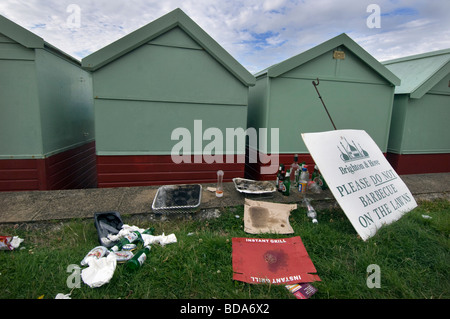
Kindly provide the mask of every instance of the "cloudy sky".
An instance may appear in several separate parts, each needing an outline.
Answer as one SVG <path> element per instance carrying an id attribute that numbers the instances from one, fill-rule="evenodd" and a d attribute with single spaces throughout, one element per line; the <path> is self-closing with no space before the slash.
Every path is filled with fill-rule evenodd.
<path id="1" fill-rule="evenodd" d="M 431 51 L 450 48 L 450 0 L 230 0 L 76 0 L 0 0 L 0 14 L 38 35 L 46 41 L 78 59 L 82 58 L 141 27 L 176 8 L 180 8 L 198 24 L 247 69 L 253 73 L 300 53 L 344 32 L 380 61 Z"/>

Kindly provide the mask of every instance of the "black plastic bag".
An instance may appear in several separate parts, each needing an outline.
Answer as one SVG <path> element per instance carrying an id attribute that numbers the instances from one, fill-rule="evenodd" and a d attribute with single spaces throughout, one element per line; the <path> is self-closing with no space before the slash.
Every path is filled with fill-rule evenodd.
<path id="1" fill-rule="evenodd" d="M 115 245 L 116 242 L 110 241 L 104 242 L 101 238 L 107 238 L 109 234 L 115 235 L 119 233 L 123 226 L 123 222 L 119 213 L 114 211 L 110 212 L 103 212 L 94 214 L 94 224 L 97 230 L 99 243 L 103 246 L 109 248 Z"/>

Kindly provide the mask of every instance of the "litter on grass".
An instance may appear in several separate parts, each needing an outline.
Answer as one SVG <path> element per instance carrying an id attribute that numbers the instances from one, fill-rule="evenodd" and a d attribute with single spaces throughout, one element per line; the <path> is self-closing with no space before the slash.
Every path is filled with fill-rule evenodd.
<path id="1" fill-rule="evenodd" d="M 116 242 L 133 231 L 137 231 L 141 233 L 144 242 L 144 246 L 154 244 L 159 244 L 162 246 L 172 243 L 176 243 L 177 241 L 175 234 L 166 235 L 164 234 L 156 236 L 142 233 L 146 230 L 136 226 L 132 226 L 124 224 L 121 230 L 115 235 L 111 234 L 101 240 L 105 243 Z"/>
<path id="2" fill-rule="evenodd" d="M 299 236 L 289 238 L 280 238 L 276 239 L 264 238 L 232 238 L 232 255 L 233 279 L 236 280 L 256 284 L 260 283 L 281 284 L 291 284 L 320 281 L 319 275 L 315 274 L 317 272 Z"/>
<path id="3" fill-rule="evenodd" d="M 103 212 L 94 214 L 94 225 L 97 231 L 99 243 L 103 246 L 110 248 L 115 244 L 110 241 L 103 242 L 104 238 L 111 234 L 115 235 L 118 234 L 123 225 L 123 222 L 119 212 L 113 211 L 111 212 Z"/>
<path id="4" fill-rule="evenodd" d="M 251 234 L 269 233 L 284 234 L 292 234 L 294 231 L 289 222 L 290 212 L 297 208 L 297 204 L 283 204 L 245 199 L 244 214 L 244 231 Z"/>
<path id="5" fill-rule="evenodd" d="M 12 250 L 17 249 L 24 240 L 25 239 L 22 239 L 17 236 L 0 236 L 0 250 L 7 250 L 11 251 Z"/>
<path id="6" fill-rule="evenodd" d="M 98 259 L 106 255 L 108 255 L 109 252 L 107 248 L 103 246 L 98 246 L 89 251 L 89 252 L 83 259 L 81 262 L 81 265 L 84 266 L 88 265 L 89 260 L 94 259 Z"/>
<path id="7" fill-rule="evenodd" d="M 83 282 L 92 288 L 96 288 L 101 286 L 109 282 L 113 276 L 117 265 L 117 259 L 115 254 L 111 252 L 107 257 L 95 258 L 89 259 L 88 262 L 89 267 L 82 270 L 81 275 Z"/>
<path id="8" fill-rule="evenodd" d="M 303 283 L 299 284 L 289 285 L 284 286 L 298 299 L 308 299 L 314 294 L 317 292 L 317 288 L 316 288 L 309 283 Z"/>
<path id="9" fill-rule="evenodd" d="M 109 282 L 113 276 L 118 263 L 125 263 L 134 257 L 132 250 L 137 247 L 136 243 L 125 244 L 122 248 L 122 250 L 114 252 L 106 247 L 112 248 L 121 239 L 136 231 L 140 233 L 144 247 L 154 244 L 158 244 L 162 246 L 178 242 L 175 234 L 166 235 L 164 234 L 156 236 L 145 233 L 146 229 L 134 226 L 123 224 L 120 230 L 112 231 L 104 237 L 100 236 L 100 228 L 96 227 L 99 234 L 99 241 L 107 246 L 98 246 L 89 251 L 81 262 L 81 266 L 89 266 L 81 271 L 81 277 L 83 282 L 92 288 L 97 288 Z"/>

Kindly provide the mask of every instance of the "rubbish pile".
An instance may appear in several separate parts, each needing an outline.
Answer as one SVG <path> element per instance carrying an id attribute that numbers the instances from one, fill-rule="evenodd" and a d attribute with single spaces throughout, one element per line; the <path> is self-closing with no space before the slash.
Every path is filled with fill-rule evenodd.
<path id="1" fill-rule="evenodd" d="M 273 284 L 282 284 L 299 299 L 307 299 L 318 290 L 309 283 L 315 281 L 320 281 L 320 277 L 316 274 L 316 270 L 299 236 L 288 238 L 232 238 L 232 249 L 233 279 L 254 284 L 266 283 Z M 290 212 L 297 208 L 297 204 L 282 204 L 245 199 L 244 212 L 244 231 L 251 234 L 291 234 L 295 232 L 289 223 Z M 317 221 L 314 209 L 308 202 L 308 217 L 314 218 L 312 222 Z"/>
<path id="2" fill-rule="evenodd" d="M 297 299 L 308 299 L 318 290 L 309 282 L 320 281 L 320 277 L 316 274 L 316 270 L 299 236 L 295 237 L 274 239 L 270 238 L 232 238 L 232 247 L 233 279 L 254 284 L 267 283 L 284 285 Z M 265 194 L 278 191 L 284 196 L 288 196 L 297 190 L 301 194 L 302 205 L 307 208 L 307 215 L 314 224 L 318 223 L 317 214 L 306 195 L 308 193 L 319 193 L 323 190 L 327 189 L 327 185 L 316 165 L 311 177 L 305 163 L 298 164 L 298 155 L 294 155 L 294 162 L 287 170 L 284 164 L 280 164 L 274 188 L 270 182 L 263 182 L 237 178 L 233 179 L 236 190 L 242 193 L 253 195 Z M 244 205 L 244 232 L 251 234 L 293 234 L 294 231 L 289 222 L 290 213 L 297 208 L 297 204 L 284 204 L 255 200 L 246 198 Z"/>
<path id="3" fill-rule="evenodd" d="M 123 263 L 127 270 L 132 271 L 138 270 L 144 263 L 151 249 L 151 245 L 157 244 L 164 246 L 168 244 L 178 242 L 175 234 L 154 236 L 154 228 L 144 229 L 134 226 L 123 224 L 122 220 L 118 212 L 107 212 L 94 214 L 94 224 L 97 230 L 100 245 L 91 249 L 81 261 L 81 266 L 88 266 L 81 271 L 81 277 L 84 283 L 93 288 L 99 287 L 109 282 L 113 276 L 116 269 L 117 265 Z M 139 246 L 143 246 L 137 252 L 133 253 Z"/>
<path id="4" fill-rule="evenodd" d="M 275 182 L 277 190 L 285 196 L 289 196 L 292 189 L 297 189 L 299 193 L 305 194 L 308 191 L 314 193 L 319 193 L 323 190 L 327 189 L 328 187 L 316 164 L 314 170 L 310 177 L 308 167 L 304 162 L 298 165 L 298 155 L 295 154 L 293 162 L 288 169 L 284 164 L 280 164 L 277 175 L 276 182 Z"/>
<path id="5" fill-rule="evenodd" d="M 266 283 L 282 285 L 297 298 L 306 299 L 313 295 L 317 290 L 310 282 L 321 280 L 299 236 L 289 238 L 232 238 L 232 251 L 233 279 L 253 284 Z M 175 234 L 154 236 L 154 228 L 145 229 L 124 224 L 118 212 L 94 213 L 94 224 L 98 234 L 99 246 L 92 248 L 80 262 L 82 267 L 81 276 L 84 283 L 92 288 L 100 287 L 109 282 L 112 278 L 118 265 L 123 264 L 127 271 L 135 271 L 142 267 L 154 244 L 165 245 L 178 242 Z M 244 232 L 251 234 L 293 234 L 294 231 L 289 222 L 290 213 L 297 208 L 298 204 L 285 204 L 262 201 L 246 198 L 244 208 Z M 167 185 L 159 188 L 153 202 L 152 207 L 156 213 L 169 212 L 175 213 L 188 212 L 200 206 L 202 190 L 201 185 Z M 288 197 L 289 190 L 280 190 L 271 183 L 235 178 L 236 190 L 247 195 L 263 195 L 279 190 Z M 297 186 L 299 191 L 305 195 L 307 191 L 317 191 L 319 183 L 313 182 L 306 175 L 307 169 L 302 165 L 297 165 L 298 169 L 293 172 L 293 185 Z M 303 204 L 308 210 L 307 215 L 317 224 L 317 215 L 308 198 L 303 196 Z M 220 190 L 219 198 L 223 196 L 223 174 L 221 170 L 217 175 L 218 179 L 217 187 L 212 191 Z M 290 175 L 282 174 L 282 166 L 277 181 L 290 179 Z M 58 294 L 57 298 L 69 298 L 70 295 Z"/>
<path id="6" fill-rule="evenodd" d="M 289 238 L 232 238 L 232 251 L 233 279 L 253 284 L 266 283 L 282 285 L 297 298 L 306 299 L 313 295 L 317 290 L 310 282 L 321 280 L 299 236 Z M 141 268 L 151 251 L 151 246 L 157 244 L 163 246 L 177 242 L 176 234 L 164 235 L 154 235 L 155 228 L 145 229 L 124 224 L 119 213 L 113 212 L 94 213 L 94 225 L 97 231 L 99 245 L 91 249 L 80 262 L 81 268 L 81 278 L 85 284 L 92 288 L 100 287 L 110 282 L 117 268 L 121 263 L 129 273 Z M 297 156 L 291 170 L 285 171 L 281 164 L 275 187 L 273 183 L 237 178 L 233 179 L 237 191 L 246 195 L 264 195 L 279 191 L 289 197 L 290 185 L 296 186 L 303 199 L 302 203 L 307 209 L 307 216 L 317 223 L 317 215 L 305 192 L 317 192 L 326 186 L 316 167 L 315 176 L 316 180 L 310 180 L 306 166 L 297 164 Z M 290 213 L 297 208 L 297 204 L 285 204 L 262 201 L 246 198 L 244 208 L 244 232 L 251 234 L 293 234 L 294 231 L 289 222 Z M 202 185 L 195 185 L 166 185 L 159 188 L 153 201 L 152 209 L 157 213 L 181 213 L 192 212 L 201 205 Z M 219 198 L 225 195 L 223 191 L 223 170 L 217 173 L 217 188 L 207 190 L 214 191 Z M 57 294 L 56 299 L 70 299 L 70 294 Z"/>

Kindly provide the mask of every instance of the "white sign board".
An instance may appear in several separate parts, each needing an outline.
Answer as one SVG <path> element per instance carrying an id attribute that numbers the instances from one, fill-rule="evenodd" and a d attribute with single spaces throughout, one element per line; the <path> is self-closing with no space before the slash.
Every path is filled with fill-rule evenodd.
<path id="1" fill-rule="evenodd" d="M 391 223 L 399 219 L 406 213 L 414 209 L 417 205 L 410 191 L 388 162 L 379 148 L 370 136 L 364 130 L 336 130 L 327 132 L 313 133 L 303 133 L 302 137 L 311 155 L 318 167 L 335 198 L 362 239 L 366 240 L 374 235 L 380 227 Z"/>

